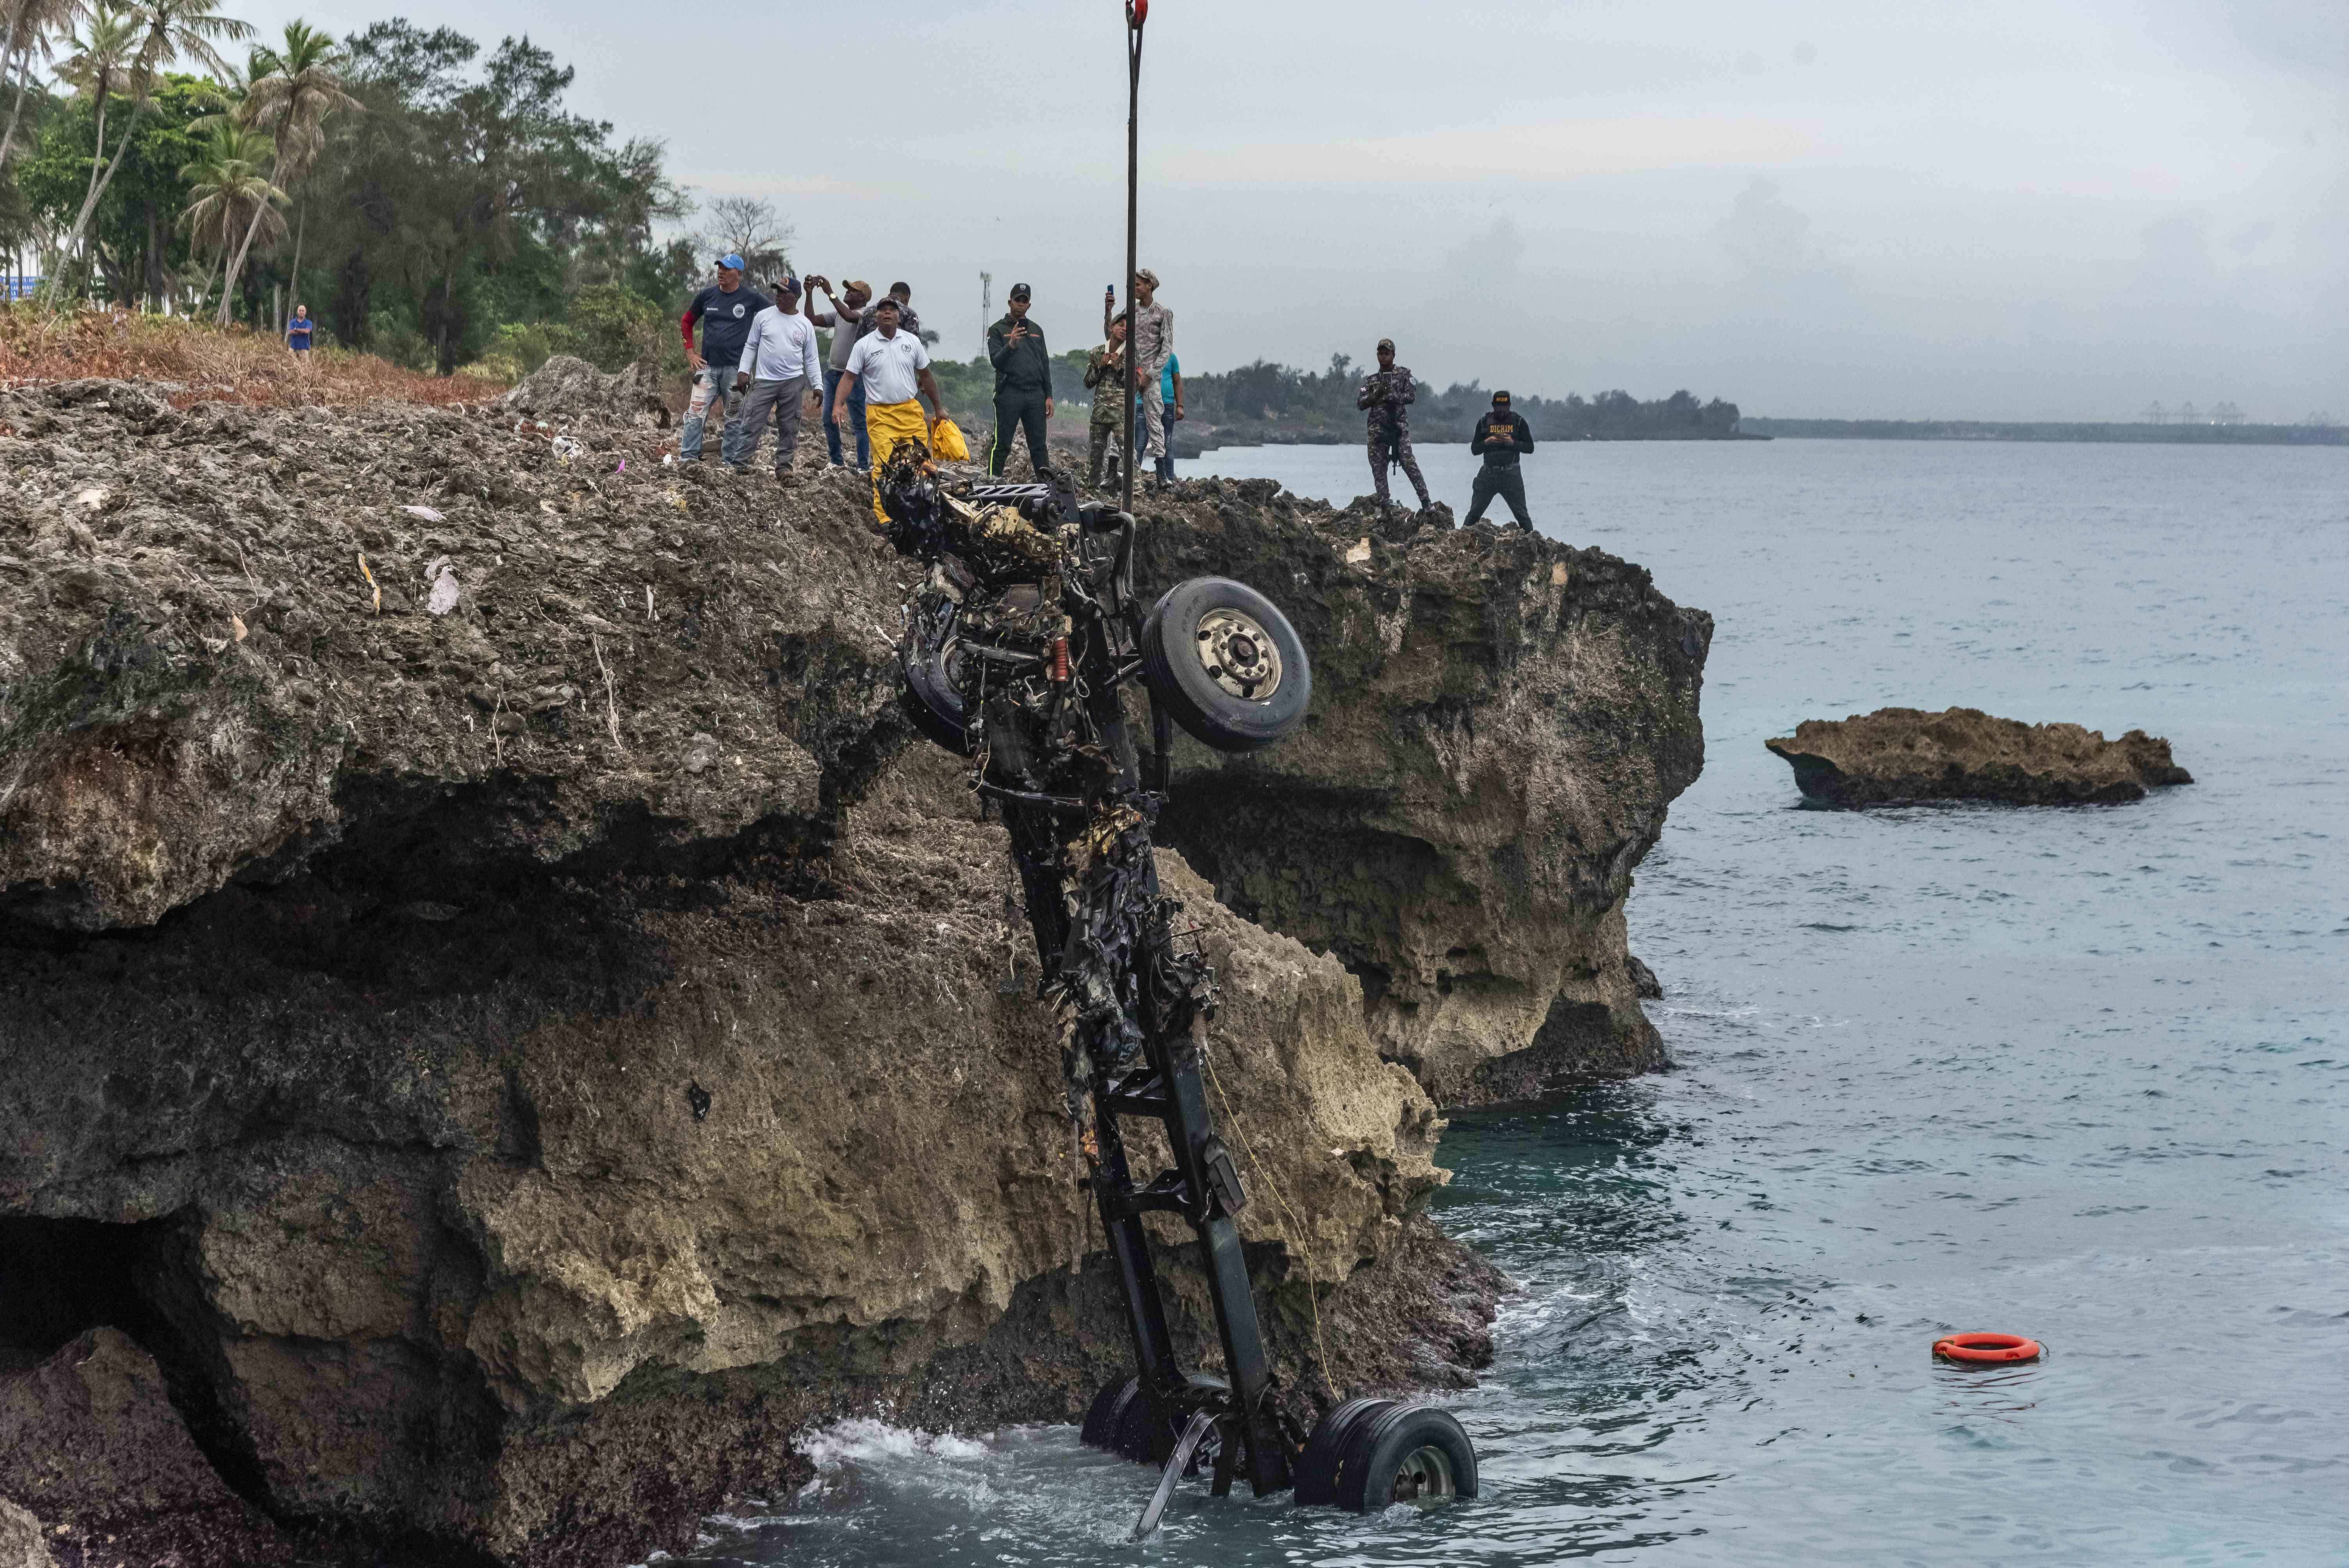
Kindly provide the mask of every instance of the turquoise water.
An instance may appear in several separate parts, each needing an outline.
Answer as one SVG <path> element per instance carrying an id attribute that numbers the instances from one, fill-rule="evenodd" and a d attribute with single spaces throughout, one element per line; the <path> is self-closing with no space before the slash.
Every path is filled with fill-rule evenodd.
<path id="1" fill-rule="evenodd" d="M 1146 1490 L 1137 1470 L 1082 1450 L 1068 1428 L 939 1439 L 865 1424 L 822 1434 L 818 1483 L 751 1520 L 713 1522 L 706 1560 L 820 1563 L 1531 1564 L 1599 1553 L 1662 1563 L 2338 1563 L 2349 1562 L 2349 453 L 2326 450 L 1783 441 L 1736 445 L 1544 447 L 1526 467 L 1537 524 L 1648 564 L 1665 593 L 1714 613 L 1704 777 L 1679 803 L 1630 903 L 1631 940 L 1668 988 L 1651 1010 L 1679 1063 L 1672 1073 L 1524 1109 L 1455 1116 L 1440 1156 L 1456 1173 L 1436 1216 L 1525 1284 L 1505 1307 L 1486 1386 L 1455 1402 L 1485 1456 L 1484 1496 L 1433 1515 L 1371 1519 L 1183 1492 L 1157 1541 L 1122 1544 Z M 1810 812 L 1762 741 L 1795 723 L 1902 702 L 2166 734 L 2199 782 L 2125 808 Z M 1367 487 L 1353 449 L 1219 452 L 1183 469 L 1276 477 L 1298 492 L 1346 499 Z M 1966 1373 L 1930 1363 L 1930 1341 L 1961 1328 L 2029 1333 L 2051 1347 L 2036 1367 Z M 1464 507 L 1470 462 L 1451 449 L 1421 454 L 1439 497 Z"/>

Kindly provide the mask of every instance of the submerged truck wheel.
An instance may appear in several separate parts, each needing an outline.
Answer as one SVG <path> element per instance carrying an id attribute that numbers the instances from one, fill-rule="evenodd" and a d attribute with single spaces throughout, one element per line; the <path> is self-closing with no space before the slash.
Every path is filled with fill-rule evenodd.
<path id="1" fill-rule="evenodd" d="M 1426 1403 L 1395 1404 L 1357 1423 L 1347 1436 L 1336 1480 L 1334 1501 L 1339 1507 L 1358 1512 L 1379 1512 L 1397 1503 L 1428 1507 L 1477 1495 L 1477 1470 L 1473 1442 L 1449 1412 Z"/>
<path id="2" fill-rule="evenodd" d="M 1293 627 L 1275 604 L 1253 589 L 1228 579 L 1209 577 L 1181 582 L 1162 597 L 1144 624 L 1142 640 L 1143 673 L 1154 693 L 1185 731 L 1215 749 L 1230 752 L 1255 750 L 1278 742 L 1301 724 L 1312 694 L 1309 660 Z"/>
<path id="3" fill-rule="evenodd" d="M 1392 1399 L 1357 1398 L 1336 1406 L 1322 1418 L 1310 1435 L 1295 1470 L 1295 1500 L 1303 1505 L 1326 1505 L 1335 1502 L 1346 1447 L 1361 1425 L 1397 1404 Z"/>
<path id="4" fill-rule="evenodd" d="M 1096 1394 L 1081 1429 L 1081 1440 L 1087 1446 L 1145 1464 L 1162 1465 L 1173 1452 L 1184 1423 L 1180 1418 L 1160 1426 L 1153 1422 L 1150 1402 L 1135 1376 L 1104 1385 Z M 1227 1380 L 1211 1374 L 1191 1373 L 1186 1381 L 1195 1389 L 1228 1396 Z M 1213 1434 L 1194 1454 L 1193 1469 L 1214 1462 L 1219 1445 Z"/>

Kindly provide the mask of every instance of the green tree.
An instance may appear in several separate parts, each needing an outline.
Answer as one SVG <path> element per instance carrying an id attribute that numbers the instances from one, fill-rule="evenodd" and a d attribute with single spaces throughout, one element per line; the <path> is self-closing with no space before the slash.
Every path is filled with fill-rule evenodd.
<path id="1" fill-rule="evenodd" d="M 109 297 L 125 302 L 143 295 L 159 307 L 171 294 L 185 259 L 185 242 L 176 224 L 186 200 L 181 168 L 198 154 L 205 138 L 202 124 L 222 107 L 218 88 L 210 80 L 175 74 L 155 87 L 149 114 L 123 137 L 119 171 L 102 195 L 85 236 L 88 257 Z M 50 233 L 63 229 L 85 199 L 98 141 L 96 105 L 79 98 L 55 108 L 14 172 L 32 218 Z"/>
<path id="2" fill-rule="evenodd" d="M 274 156 L 268 139 L 223 117 L 213 117 L 203 150 L 178 171 L 188 186 L 189 201 L 180 219 L 198 252 L 209 250 L 218 258 L 224 274 L 230 254 L 241 239 L 248 244 L 254 232 L 273 221 L 281 237 L 285 222 L 274 209 L 285 201 L 285 194 L 269 181 L 263 169 Z M 209 268 L 202 293 L 209 293 L 212 272 Z"/>
<path id="3" fill-rule="evenodd" d="M 634 289 L 637 279 L 662 271 L 652 235 L 657 221 L 678 210 L 677 193 L 662 173 L 657 143 L 612 144 L 611 126 L 569 113 L 562 102 L 574 74 L 529 40 L 507 38 L 483 59 L 477 44 L 457 33 L 393 20 L 349 38 L 348 89 L 367 111 L 333 126 L 315 179 L 323 246 L 338 260 L 328 314 L 339 336 L 391 349 L 404 343 L 445 374 L 480 353 L 499 324 L 558 320 L 584 287 L 602 284 Z"/>
<path id="4" fill-rule="evenodd" d="M 5 134 L 0 136 L 0 169 L 5 167 L 15 145 L 25 105 L 33 98 L 30 77 L 35 55 L 48 56 L 56 35 L 66 33 L 87 14 L 84 0 L 15 0 L 6 6 L 5 44 L 0 44 L 0 83 L 14 75 L 16 83 Z"/>
<path id="5" fill-rule="evenodd" d="M 110 26 L 126 20 L 135 23 L 138 43 L 127 60 L 116 59 L 102 68 L 95 59 L 89 67 L 99 108 L 100 133 L 97 156 L 102 159 L 104 107 L 113 78 L 119 76 L 131 104 L 131 119 L 102 176 L 94 175 L 92 186 L 61 250 L 68 258 L 78 253 L 101 197 L 121 165 L 123 154 L 150 106 L 157 79 L 165 67 L 183 57 L 210 71 L 225 76 L 231 68 L 218 52 L 216 41 L 251 36 L 252 26 L 213 9 L 214 0 L 149 0 L 119 13 L 109 12 L 99 0 L 99 11 L 109 15 Z M 47 284 L 52 301 L 69 297 L 61 275 L 69 270 L 62 266 Z M 90 27 L 91 46 L 95 49 L 98 24 L 95 12 Z"/>
<path id="6" fill-rule="evenodd" d="M 333 38 L 297 19 L 285 25 L 283 52 L 256 51 L 255 69 L 239 112 L 252 124 L 271 133 L 275 146 L 274 183 L 288 194 L 315 164 L 325 148 L 324 122 L 336 112 L 362 107 L 347 90 L 340 72 L 347 60 Z M 218 320 L 225 325 L 238 273 L 272 207 L 266 201 L 255 203 L 250 226 L 227 269 Z M 298 281 L 302 228 L 298 215 L 293 274 Z"/>

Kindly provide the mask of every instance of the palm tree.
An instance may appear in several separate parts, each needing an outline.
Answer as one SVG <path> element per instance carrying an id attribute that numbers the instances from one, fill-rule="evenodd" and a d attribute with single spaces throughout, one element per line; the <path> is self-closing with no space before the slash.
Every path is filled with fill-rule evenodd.
<path id="1" fill-rule="evenodd" d="M 0 166 L 4 166 L 12 150 L 29 87 L 29 77 L 34 53 L 49 54 L 51 35 L 68 30 L 83 19 L 87 10 L 84 0 L 16 0 L 7 5 L 5 42 L 0 44 L 0 83 L 14 70 L 17 88 L 4 137 L 0 135 Z"/>
<path id="2" fill-rule="evenodd" d="M 285 194 L 262 174 L 262 168 L 274 151 L 267 138 L 224 117 L 208 117 L 199 123 L 208 134 L 204 150 L 179 170 L 180 178 L 190 182 L 191 202 L 181 216 L 181 226 L 190 232 L 194 248 L 215 252 L 221 268 L 206 266 L 203 292 L 208 294 L 213 278 L 225 265 L 241 235 L 249 240 L 254 230 L 274 227 L 276 238 L 284 234 L 284 220 L 274 209 L 286 201 Z"/>
<path id="3" fill-rule="evenodd" d="M 99 10 L 130 22 L 137 30 L 137 46 L 127 62 L 116 67 L 133 106 L 131 118 L 101 176 L 95 179 L 62 249 L 68 257 L 79 249 L 98 202 L 119 167 L 131 139 L 151 100 L 154 84 L 165 67 L 182 58 L 218 77 L 229 74 L 231 68 L 217 50 L 217 41 L 249 37 L 254 31 L 251 25 L 215 10 L 215 0 L 146 0 L 119 13 L 109 12 L 105 0 L 98 0 Z M 66 296 L 59 279 L 52 279 L 48 287 L 53 303 Z M 104 94 L 99 98 L 102 130 Z"/>
<path id="4" fill-rule="evenodd" d="M 105 133 L 110 98 L 119 93 L 141 35 L 138 17 L 98 0 L 83 33 L 69 39 L 68 46 L 75 51 L 58 70 L 59 77 L 95 105 L 96 139 L 86 205 L 94 205 L 101 169 L 106 165 Z"/>
<path id="5" fill-rule="evenodd" d="M 255 49 L 250 87 L 239 111 L 247 123 L 274 131 L 277 154 L 273 172 L 276 184 L 289 191 L 308 171 L 325 147 L 324 120 L 336 111 L 363 108 L 345 88 L 340 70 L 347 59 L 332 37 L 297 19 L 285 25 L 283 53 Z M 235 284 L 268 206 L 254 209 L 251 227 L 227 270 L 218 320 L 225 325 Z M 302 222 L 298 218 L 293 275 L 298 287 Z"/>

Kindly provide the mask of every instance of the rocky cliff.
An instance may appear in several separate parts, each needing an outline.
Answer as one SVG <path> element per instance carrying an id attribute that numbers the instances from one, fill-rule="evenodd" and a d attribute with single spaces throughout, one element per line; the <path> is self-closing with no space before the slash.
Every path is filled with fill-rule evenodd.
<path id="1" fill-rule="evenodd" d="M 176 408 L 139 386 L 87 382 L 0 401 L 0 1492 L 35 1510 L 64 1560 L 131 1537 L 193 1563 L 313 1558 L 338 1543 L 427 1561 L 601 1564 L 677 1542 L 725 1497 L 789 1477 L 806 1423 L 888 1401 L 905 1420 L 967 1425 L 1069 1417 L 1124 1353 L 1057 1096 L 1055 1023 L 1037 1002 L 999 826 L 980 819 L 952 760 L 916 745 L 894 712 L 887 654 L 908 569 L 865 531 L 862 483 L 803 467 L 798 487 L 662 466 L 657 435 L 605 415 L 561 428 L 506 410 Z M 1291 607 L 1320 663 L 1309 732 L 1247 766 L 1188 756 L 1164 840 L 1208 869 L 1228 903 L 1164 851 L 1223 985 L 1211 1059 L 1256 1200 L 1244 1220 L 1288 1397 L 1464 1382 L 1484 1357 L 1495 1276 L 1417 1217 L 1435 1184 L 1436 1093 L 1453 1099 L 1654 1061 L 1620 949 L 1629 874 L 1697 763 L 1696 684 L 1708 627 L 1611 558 L 1483 530 L 1360 546 L 1353 522 L 1257 489 L 1190 487 L 1146 518 L 1154 572 L 1247 576 Z M 1165 1259 L 1195 1344 L 1213 1336 L 1173 1229 Z M 104 1460 L 146 1490 L 74 1482 Z"/>
<path id="2" fill-rule="evenodd" d="M 1563 1083 L 1627 1075 L 1662 1065 L 1661 1043 L 1639 1007 L 1639 967 L 1626 954 L 1622 908 L 1637 865 L 1661 834 L 1668 804 L 1695 779 L 1703 760 L 1698 696 L 1713 622 L 1661 596 L 1642 567 L 1513 530 L 1399 530 L 1371 507 L 1335 513 L 1281 494 L 1268 480 L 1186 485 L 1194 500 L 1144 535 L 1153 576 L 1166 583 L 1209 571 L 1262 585 L 1286 605 L 1314 656 L 1319 697 L 1307 732 L 1266 753 L 1230 758 L 1185 742 L 1163 837 L 1179 847 L 1236 911 L 1339 957 L 1362 981 L 1372 1037 L 1445 1105 L 1521 1098 Z"/>

